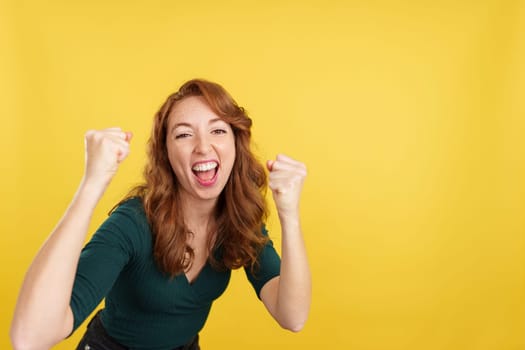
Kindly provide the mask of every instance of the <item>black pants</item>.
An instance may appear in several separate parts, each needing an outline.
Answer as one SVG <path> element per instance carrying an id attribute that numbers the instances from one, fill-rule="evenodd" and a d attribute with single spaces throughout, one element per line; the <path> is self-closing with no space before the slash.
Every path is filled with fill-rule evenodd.
<path id="1" fill-rule="evenodd" d="M 100 310 L 88 324 L 87 330 L 77 347 L 76 350 L 128 350 L 130 349 L 122 345 L 115 340 L 106 332 L 100 319 Z M 172 349 L 174 350 L 200 350 L 198 334 L 188 344 Z"/>

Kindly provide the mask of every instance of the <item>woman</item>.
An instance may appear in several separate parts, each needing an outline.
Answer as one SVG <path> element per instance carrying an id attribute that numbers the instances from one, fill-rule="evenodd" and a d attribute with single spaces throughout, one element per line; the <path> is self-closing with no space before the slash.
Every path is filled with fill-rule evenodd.
<path id="1" fill-rule="evenodd" d="M 11 328 L 11 338 L 15 349 L 47 349 L 71 334 L 105 297 L 105 308 L 92 319 L 77 349 L 199 349 L 198 334 L 205 322 L 213 300 L 220 296 L 228 284 L 231 269 L 244 267 L 249 280 L 268 311 L 283 328 L 299 332 L 307 319 L 311 296 L 310 274 L 299 219 L 299 200 L 306 171 L 303 164 L 281 154 L 267 164 L 270 179 L 250 151 L 251 120 L 220 85 L 203 80 L 190 80 L 170 96 L 157 113 L 148 147 L 148 163 L 145 169 L 145 183 L 133 190 L 113 211 L 86 246 L 82 248 L 93 211 L 122 161 L 127 157 L 132 134 L 117 128 L 86 132 L 86 169 L 77 193 L 63 217 L 35 258 L 27 273 L 20 293 Z M 264 227 L 266 212 L 264 192 L 270 186 L 282 228 L 282 261 L 275 252 Z"/>

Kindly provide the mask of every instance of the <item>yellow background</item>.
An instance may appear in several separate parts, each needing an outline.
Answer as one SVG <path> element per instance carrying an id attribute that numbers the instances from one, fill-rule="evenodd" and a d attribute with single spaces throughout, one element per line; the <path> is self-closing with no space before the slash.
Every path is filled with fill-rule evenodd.
<path id="1" fill-rule="evenodd" d="M 83 172 L 83 136 L 86 129 L 119 126 L 134 131 L 133 148 L 96 212 L 91 232 L 101 223 L 110 207 L 134 184 L 140 181 L 152 116 L 167 95 L 189 78 L 201 77 L 220 82 L 252 116 L 257 154 L 264 160 L 282 151 L 307 163 L 309 170 L 302 203 L 303 224 L 313 275 L 313 302 L 310 318 L 303 332 L 294 335 L 278 328 L 259 303 L 241 271 L 235 273 L 226 294 L 216 302 L 202 335 L 202 349 L 458 349 L 525 349 L 525 1 L 185 1 L 56 1 L 0 0 L 0 129 L 1 167 L 0 280 L 0 349 L 9 349 L 8 330 L 19 286 L 30 261 L 69 203 Z M 274 209 L 269 225 L 273 239 L 279 243 L 279 229 Z M 56 348 L 73 349 L 83 330 Z"/>

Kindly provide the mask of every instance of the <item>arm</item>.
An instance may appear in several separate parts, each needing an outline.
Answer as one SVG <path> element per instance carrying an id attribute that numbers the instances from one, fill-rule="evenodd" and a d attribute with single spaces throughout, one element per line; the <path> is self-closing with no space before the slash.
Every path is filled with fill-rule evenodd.
<path id="1" fill-rule="evenodd" d="M 86 170 L 78 190 L 61 220 L 40 249 L 27 272 L 19 294 L 10 331 L 11 340 L 15 349 L 48 349 L 69 335 L 73 326 L 73 315 L 69 305 L 78 261 L 92 215 L 97 204 L 118 168 L 118 164 L 129 154 L 129 141 L 132 135 L 115 128 L 99 131 L 88 131 L 85 138 L 86 144 Z"/>
<path id="2" fill-rule="evenodd" d="M 283 155 L 278 155 L 275 161 L 269 161 L 267 165 L 270 172 L 270 179 L 269 184 L 277 208 L 282 230 L 282 251 L 281 274 L 266 283 L 262 289 L 260 295 L 261 299 L 269 312 L 282 327 L 296 332 L 302 329 L 307 319 L 311 301 L 311 278 L 304 241 L 302 235 L 299 216 L 299 199 L 307 169 L 303 164 Z"/>

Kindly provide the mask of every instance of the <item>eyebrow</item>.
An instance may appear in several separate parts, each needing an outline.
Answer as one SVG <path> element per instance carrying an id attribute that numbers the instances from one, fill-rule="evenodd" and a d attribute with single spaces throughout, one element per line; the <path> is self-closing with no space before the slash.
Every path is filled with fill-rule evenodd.
<path id="1" fill-rule="evenodd" d="M 170 129 L 170 133 L 173 133 L 175 129 L 176 129 L 179 127 L 192 127 L 192 124 L 187 122 L 179 122 L 181 123 L 177 123 Z M 208 124 L 213 124 L 221 121 L 226 123 L 223 119 L 219 118 L 216 118 L 209 120 Z"/>

